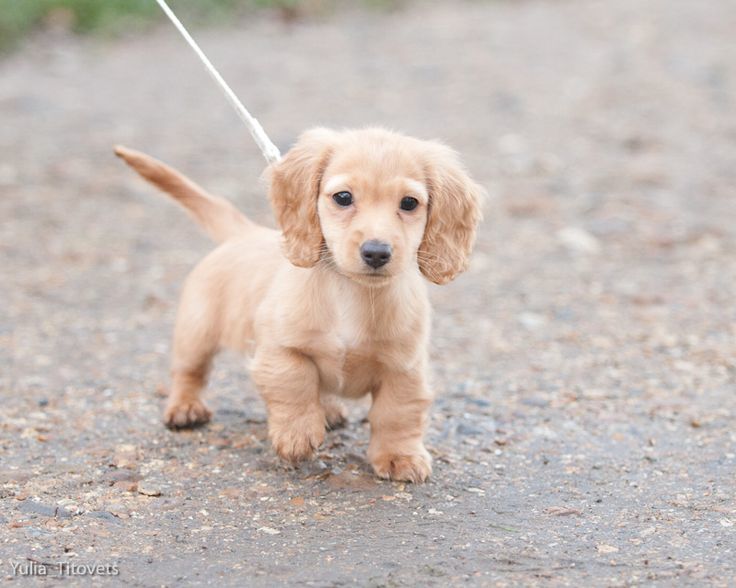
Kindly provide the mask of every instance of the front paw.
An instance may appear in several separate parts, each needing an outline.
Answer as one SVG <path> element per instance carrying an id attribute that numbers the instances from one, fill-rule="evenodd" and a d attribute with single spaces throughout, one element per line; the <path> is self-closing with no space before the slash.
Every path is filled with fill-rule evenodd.
<path id="1" fill-rule="evenodd" d="M 205 424 L 211 419 L 212 413 L 202 401 L 196 399 L 187 401 L 170 402 L 166 408 L 164 415 L 164 422 L 167 427 L 172 429 L 189 428 L 193 428 Z"/>
<path id="2" fill-rule="evenodd" d="M 306 415 L 302 415 L 291 419 L 280 419 L 276 422 L 272 419 L 269 423 L 269 435 L 276 453 L 284 460 L 292 463 L 296 463 L 312 458 L 316 449 L 323 443 L 325 436 L 325 415 L 321 411 Z"/>
<path id="3" fill-rule="evenodd" d="M 424 447 L 420 445 L 418 449 L 404 452 L 378 451 L 368 457 L 375 472 L 379 477 L 392 480 L 419 483 L 426 481 L 432 473 L 431 457 Z"/>

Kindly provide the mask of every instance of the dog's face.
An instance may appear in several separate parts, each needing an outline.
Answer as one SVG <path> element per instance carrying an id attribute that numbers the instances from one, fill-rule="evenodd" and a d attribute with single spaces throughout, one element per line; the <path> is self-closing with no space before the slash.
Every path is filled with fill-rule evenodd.
<path id="1" fill-rule="evenodd" d="M 434 283 L 445 283 L 465 269 L 480 217 L 480 200 L 482 191 L 465 173 L 452 150 L 438 143 L 418 140 L 378 129 L 338 132 L 316 129 L 303 134 L 296 146 L 272 169 L 270 196 L 280 225 L 284 232 L 286 253 L 294 265 L 309 267 L 321 260 L 329 264 L 337 271 L 364 285 L 376 286 L 385 284 L 411 267 L 417 267 Z"/>
<path id="2" fill-rule="evenodd" d="M 397 141 L 377 142 L 375 136 L 372 141 L 362 141 L 358 140 L 345 141 L 342 146 L 334 151 L 323 173 L 317 204 L 318 215 L 325 244 L 338 271 L 361 283 L 380 284 L 405 271 L 415 260 L 426 226 L 429 197 L 424 181 L 424 172 L 413 152 Z"/>

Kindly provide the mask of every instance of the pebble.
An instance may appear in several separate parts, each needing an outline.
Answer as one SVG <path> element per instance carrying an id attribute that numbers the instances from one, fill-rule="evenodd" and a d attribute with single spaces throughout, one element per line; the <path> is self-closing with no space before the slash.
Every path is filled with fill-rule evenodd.
<path id="1" fill-rule="evenodd" d="M 270 527 L 265 526 L 261 526 L 263 527 L 258 528 L 258 531 L 270 535 L 277 535 L 281 533 L 282 532 L 278 530 Z"/>
<path id="2" fill-rule="evenodd" d="M 137 489 L 138 493 L 144 495 L 154 497 L 161 496 L 162 492 L 161 488 L 153 483 L 143 480 L 138 482 Z"/>
<path id="3" fill-rule="evenodd" d="M 120 519 L 126 519 L 131 518 L 128 509 L 123 505 L 119 503 L 113 503 L 107 506 L 107 511 L 116 517 Z"/>
<path id="4" fill-rule="evenodd" d="M 88 516 L 94 518 L 102 519 L 111 522 L 118 522 L 118 518 L 110 512 L 106 511 L 89 511 L 85 514 Z"/>
<path id="5" fill-rule="evenodd" d="M 557 233 L 557 237 L 561 244 L 571 252 L 594 255 L 601 252 L 601 243 L 597 238 L 587 231 L 581 228 L 570 226 L 562 229 Z"/>
<path id="6" fill-rule="evenodd" d="M 74 500 L 70 499 L 63 499 L 57 502 L 61 510 L 62 509 L 71 515 L 77 514 L 80 512 L 80 508 L 78 504 Z"/>
<path id="7" fill-rule="evenodd" d="M 520 324 L 529 330 L 535 330 L 540 328 L 547 324 L 547 318 L 543 315 L 531 312 L 523 312 L 518 315 L 517 319 Z"/>
<path id="8" fill-rule="evenodd" d="M 21 503 L 19 510 L 26 512 L 37 514 L 48 517 L 55 517 L 58 509 L 55 505 L 49 505 L 39 502 L 31 500 L 26 500 Z"/>
<path id="9" fill-rule="evenodd" d="M 468 436 L 478 436 L 484 434 L 484 430 L 474 426 L 463 423 L 459 423 L 456 428 L 457 435 Z"/>

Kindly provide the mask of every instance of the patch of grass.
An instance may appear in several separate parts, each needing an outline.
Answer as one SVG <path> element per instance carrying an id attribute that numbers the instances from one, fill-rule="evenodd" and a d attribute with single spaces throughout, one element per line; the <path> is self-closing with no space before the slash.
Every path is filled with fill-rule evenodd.
<path id="1" fill-rule="evenodd" d="M 54 26 L 71 30 L 78 33 L 101 32 L 107 34 L 114 34 L 133 27 L 161 21 L 164 17 L 155 0 L 2 0 L 0 7 L 0 50 L 6 50 L 16 44 L 31 31 L 48 26 Z M 169 0 L 170 7 L 188 22 L 212 22 L 240 11 L 259 8 L 278 9 L 291 14 L 314 11 L 325 7 L 328 2 L 317 0 Z"/>
<path id="2" fill-rule="evenodd" d="M 148 0 L 3 0 L 3 6 L 0 12 L 0 47 L 6 49 L 16 43 L 27 33 L 46 24 L 55 23 L 59 26 L 67 27 L 78 32 L 86 32 L 96 29 L 108 27 L 111 22 L 122 19 L 150 19 L 158 8 Z"/>

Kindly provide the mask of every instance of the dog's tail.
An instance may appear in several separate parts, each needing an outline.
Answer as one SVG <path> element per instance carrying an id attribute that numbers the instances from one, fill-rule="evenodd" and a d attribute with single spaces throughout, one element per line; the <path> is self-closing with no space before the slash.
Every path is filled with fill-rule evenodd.
<path id="1" fill-rule="evenodd" d="M 117 145 L 114 152 L 144 178 L 179 202 L 213 240 L 219 243 L 244 234 L 255 225 L 229 202 L 222 198 L 208 194 L 205 190 L 179 172 L 159 161 L 143 153 Z"/>

